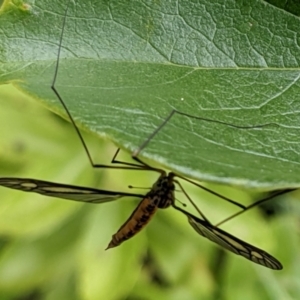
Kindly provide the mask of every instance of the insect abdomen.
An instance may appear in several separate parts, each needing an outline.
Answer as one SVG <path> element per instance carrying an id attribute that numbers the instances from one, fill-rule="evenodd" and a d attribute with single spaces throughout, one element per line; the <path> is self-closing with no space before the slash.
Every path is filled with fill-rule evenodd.
<path id="1" fill-rule="evenodd" d="M 113 235 L 111 240 L 106 250 L 117 246 L 128 239 L 132 237 L 140 231 L 150 220 L 158 208 L 158 207 L 154 200 L 149 198 L 144 198 L 133 212 L 126 222 L 121 226 L 117 233 Z"/>

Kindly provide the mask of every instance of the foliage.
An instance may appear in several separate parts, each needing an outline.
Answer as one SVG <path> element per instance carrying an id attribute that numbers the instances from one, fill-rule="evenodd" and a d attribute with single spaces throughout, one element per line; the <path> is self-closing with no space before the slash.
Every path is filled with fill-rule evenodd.
<path id="1" fill-rule="evenodd" d="M 298 141 L 299 119 L 299 87 L 298 83 L 299 49 L 297 34 L 300 27 L 299 18 L 276 7 L 259 0 L 243 1 L 205 1 L 157 2 L 119 1 L 78 1 L 70 4 L 64 32 L 57 87 L 75 119 L 87 129 L 107 138 L 130 152 L 137 149 L 174 108 L 181 112 L 243 126 L 274 123 L 261 129 L 244 130 L 179 115 L 175 115 L 163 129 L 141 153 L 141 157 L 148 158 L 187 176 L 203 180 L 257 188 L 274 189 L 299 185 L 300 177 L 298 170 L 300 149 Z M 49 86 L 53 79 L 66 2 L 41 0 L 35 3 L 5 2 L 0 19 L 1 62 L 0 82 L 10 82 L 27 93 L 42 100 L 47 106 L 62 115 L 66 115 Z"/>
<path id="2" fill-rule="evenodd" d="M 215 299 L 249 298 L 270 299 L 299 299 L 297 279 L 299 275 L 298 261 L 297 210 L 292 214 L 266 220 L 259 210 L 255 209 L 221 227 L 243 239 L 268 251 L 283 262 L 284 270 L 277 272 L 265 269 L 232 254 L 224 253 L 208 241 L 198 236 L 189 225 L 185 217 L 171 208 L 164 211 L 159 211 L 147 228 L 131 240 L 114 249 L 104 251 L 112 235 L 129 216 L 137 204 L 134 200 L 123 200 L 101 205 L 84 205 L 70 201 L 45 197 L 1 188 L 0 223 L 1 250 L 0 255 L 0 299 L 15 299 L 19 297 L 35 297 L 39 299 L 184 299 Z M 84 152 L 72 127 L 27 99 L 22 101 L 23 95 L 2 87 L 0 117 L 1 153 L 0 168 L 2 176 L 29 177 L 65 183 L 126 191 L 128 184 L 149 187 L 157 176 L 133 171 L 93 171 L 89 166 Z M 234 207 L 213 196 L 190 187 L 189 194 L 214 224 L 236 211 Z M 86 139 L 97 161 L 107 163 L 116 149 L 112 146 L 86 134 Z M 246 204 L 250 201 L 247 193 L 223 187 L 209 186 L 219 192 Z M 184 197 L 178 193 L 177 197 L 185 201 Z"/>
<path id="3" fill-rule="evenodd" d="M 296 38 L 300 28 L 297 13 L 286 12 L 278 1 L 270 1 L 273 5 L 258 0 L 242 1 L 213 1 L 147 2 L 119 1 L 80 1 L 71 4 L 66 21 L 57 86 L 78 124 L 95 135 L 84 135 L 96 162 L 109 163 L 116 147 L 94 136 L 104 136 L 127 151 L 136 150 L 170 112 L 173 108 L 191 114 L 243 126 L 274 123 L 261 129 L 244 130 L 176 115 L 142 152 L 140 157 L 147 158 L 188 176 L 208 181 L 262 189 L 274 189 L 299 185 L 299 86 L 298 82 L 299 46 Z M 0 188 L 0 299 L 32 298 L 39 299 L 165 299 L 299 299 L 299 240 L 297 233 L 299 206 L 294 199 L 293 213 L 266 220 L 259 210 L 255 209 L 224 225 L 223 229 L 264 249 L 282 261 L 285 270 L 279 272 L 268 270 L 219 249 L 196 234 L 188 224 L 186 218 L 173 210 L 160 211 L 147 228 L 133 239 L 115 249 L 104 251 L 112 235 L 129 216 L 137 203 L 129 199 L 102 205 L 87 205 Z M 0 175 L 35 178 L 52 181 L 126 191 L 129 184 L 150 187 L 156 175 L 116 171 L 92 171 L 74 130 L 68 123 L 44 110 L 15 90 L 2 87 L 0 97 Z M 0 83 L 11 83 L 60 115 L 65 115 L 50 87 L 53 78 L 66 3 L 61 1 L 44 1 L 26 2 L 18 1 L 4 1 L 0 17 Z M 237 210 L 233 206 L 190 186 L 189 193 L 212 222 L 216 223 Z M 217 191 L 246 204 L 252 202 L 247 191 L 238 191 L 229 187 L 210 185 Z M 125 152 L 124 159 L 131 159 Z"/>

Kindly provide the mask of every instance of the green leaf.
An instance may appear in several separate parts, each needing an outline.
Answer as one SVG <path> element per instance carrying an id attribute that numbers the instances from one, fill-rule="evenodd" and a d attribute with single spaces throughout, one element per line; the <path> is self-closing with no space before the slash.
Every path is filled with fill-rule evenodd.
<path id="1" fill-rule="evenodd" d="M 244 240 L 269 252 L 283 263 L 284 269 L 279 272 L 263 272 L 261 267 L 226 251 L 225 263 L 221 263 L 217 254 L 217 246 L 198 235 L 189 225 L 185 216 L 171 208 L 158 211 L 151 222 L 138 235 L 116 248 L 104 251 L 112 236 L 130 215 L 137 205 L 137 199 L 126 199 L 101 205 L 84 204 L 11 190 L 0 187 L 0 295 L 9 299 L 23 298 L 38 294 L 47 299 L 111 299 L 145 298 L 154 299 L 198 299 L 200 295 L 208 299 L 215 299 L 214 293 L 219 290 L 230 298 L 236 294 L 236 299 L 242 299 L 244 294 L 256 299 L 269 299 L 277 288 L 281 290 L 278 295 L 288 294 L 292 299 L 300 299 L 298 281 L 300 269 L 299 248 L 299 237 L 297 231 L 300 207 L 294 193 L 285 197 L 292 197 L 292 213 L 274 218 L 267 223 L 259 209 L 254 209 L 223 225 L 222 229 Z M 1 152 L 10 156 L 0 155 L 0 176 L 27 177 L 112 190 L 128 191 L 127 184 L 149 188 L 158 175 L 151 172 L 143 172 L 107 170 L 92 171 L 71 125 L 42 109 L 36 102 L 23 99 L 21 94 L 3 86 L 0 90 L 0 120 Z M 186 185 L 187 192 L 214 225 L 239 209 L 193 186 Z M 99 150 L 97 161 L 102 162 L 111 157 L 116 149 L 107 143 L 99 143 L 99 139 L 86 135 L 87 144 Z M 248 194 L 226 186 L 209 185 L 211 189 L 247 205 L 251 203 Z M 12 157 L 19 157 L 11 169 L 2 167 L 2 161 Z M 186 202 L 184 195 L 176 191 L 176 198 Z M 217 275 L 211 266 L 217 266 L 220 270 Z M 276 287 L 269 286 L 273 281 Z M 283 206 L 283 199 L 278 199 Z M 186 209 L 192 210 L 191 204 Z"/>
<path id="2" fill-rule="evenodd" d="M 289 1 L 283 0 L 269 0 L 265 1 L 275 6 L 288 12 L 297 16 L 300 16 L 300 5 L 299 1 L 295 0 L 287 0 Z"/>
<path id="3" fill-rule="evenodd" d="M 121 147 L 131 152 L 137 149 L 174 109 L 185 113 L 242 126 L 249 126 L 268 123 L 277 123 L 260 129 L 239 129 L 176 114 L 140 154 L 140 158 L 147 158 L 184 175 L 202 180 L 267 189 L 300 186 L 299 99 L 299 64 L 300 52 L 298 37 L 300 25 L 299 18 L 260 0 L 242 1 L 200 1 L 160 2 L 120 1 L 71 2 L 64 30 L 62 50 L 56 86 L 73 116 L 81 126 L 101 136 L 105 136 Z M 0 21 L 0 83 L 11 83 L 34 97 L 39 99 L 53 111 L 66 116 L 50 86 L 53 79 L 59 43 L 67 1 L 39 1 L 34 3 L 14 5 L 10 2 L 5 2 Z"/>

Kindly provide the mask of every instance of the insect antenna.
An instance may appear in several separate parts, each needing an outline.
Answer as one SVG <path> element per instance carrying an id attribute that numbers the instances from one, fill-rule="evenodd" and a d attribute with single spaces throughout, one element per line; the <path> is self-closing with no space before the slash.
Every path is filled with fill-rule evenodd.
<path id="1" fill-rule="evenodd" d="M 140 187 L 136 186 L 128 185 L 128 188 L 131 189 L 138 189 L 149 190 L 152 188 L 150 187 Z"/>

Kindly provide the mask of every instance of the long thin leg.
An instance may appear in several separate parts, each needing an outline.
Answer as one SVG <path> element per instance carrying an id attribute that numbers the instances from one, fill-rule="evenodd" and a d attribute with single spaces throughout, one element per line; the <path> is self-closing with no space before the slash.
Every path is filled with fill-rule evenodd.
<path id="1" fill-rule="evenodd" d="M 55 86 L 58 74 L 59 65 L 60 61 L 62 44 L 64 34 L 64 30 L 66 23 L 67 15 L 71 1 L 69 1 L 65 10 L 64 17 L 61 34 L 60 36 L 59 43 L 57 58 L 54 75 L 53 80 L 51 86 L 51 88 L 60 102 L 63 107 L 77 134 L 84 148 L 89 160 L 92 167 L 95 167 L 95 164 L 94 164 L 87 146 L 83 138 L 81 133 L 77 127 L 73 118 L 66 105 L 62 99 L 58 91 Z"/>
<path id="2" fill-rule="evenodd" d="M 142 163 L 138 164 L 130 163 L 122 161 L 116 159 L 120 151 L 120 148 L 118 148 L 115 153 L 111 161 L 112 164 L 118 164 L 130 166 L 134 167 L 136 167 L 132 169 L 138 168 L 146 170 L 147 170 L 149 169 L 145 168 L 145 164 Z"/>
<path id="3" fill-rule="evenodd" d="M 176 183 L 180 188 L 186 197 L 193 206 L 197 211 L 202 218 L 207 222 L 210 224 L 212 224 L 209 221 L 201 211 L 196 205 L 192 199 L 190 197 L 183 187 L 179 181 L 175 180 L 174 179 L 174 183 Z"/>
<path id="4" fill-rule="evenodd" d="M 158 172 L 162 174 L 163 173 L 165 173 L 165 171 L 159 168 L 155 168 L 147 164 L 140 159 L 136 157 L 132 157 L 132 159 L 138 162 L 140 164 L 135 164 L 122 161 L 115 160 L 120 150 L 120 148 L 118 148 L 111 162 L 112 163 L 122 164 L 130 166 L 135 166 L 136 168 L 132 168 L 134 171 L 137 167 L 137 169 L 143 170 L 152 171 Z"/>
<path id="5" fill-rule="evenodd" d="M 208 122 L 212 122 L 222 124 L 236 128 L 245 129 L 263 127 L 274 123 L 263 124 L 254 126 L 239 126 L 232 124 L 226 123 L 221 121 L 204 118 L 191 115 L 173 109 L 158 128 L 157 127 L 154 131 L 138 149 L 132 153 L 132 157 L 138 162 L 144 165 L 144 167 L 135 164 L 131 164 L 127 163 L 126 166 L 121 167 L 117 166 L 113 166 L 104 164 L 96 164 L 94 163 L 91 155 L 82 135 L 75 122 L 67 106 L 63 100 L 55 86 L 58 74 L 59 65 L 60 61 L 62 45 L 67 16 L 71 0 L 69 1 L 65 10 L 63 23 L 60 37 L 59 41 L 59 45 L 56 64 L 55 69 L 53 80 L 51 86 L 51 88 L 60 102 L 64 109 L 78 136 L 83 147 L 87 155 L 88 159 L 90 163 L 93 168 L 100 168 L 121 169 L 125 169 L 132 170 L 139 169 L 143 170 L 145 169 L 149 170 L 158 171 L 158 169 L 153 169 L 148 165 L 141 161 L 137 159 L 138 154 L 144 149 L 155 135 L 165 126 L 175 113 Z M 115 156 L 112 160 L 112 163 L 124 164 L 119 161 L 115 161 Z"/>
<path id="6" fill-rule="evenodd" d="M 118 154 L 120 149 L 117 150 L 111 162 L 111 163 L 120 164 L 124 166 L 115 166 L 103 164 L 96 164 L 94 163 L 91 155 L 82 135 L 75 122 L 68 108 L 55 86 L 58 74 L 59 65 L 61 54 L 62 43 L 64 34 L 64 30 L 66 23 L 67 16 L 71 0 L 69 1 L 65 10 L 64 17 L 61 34 L 59 41 L 59 45 L 56 64 L 55 69 L 53 80 L 51 86 L 51 88 L 55 94 L 59 101 L 63 107 L 70 121 L 74 128 L 87 155 L 88 159 L 90 163 L 93 168 L 104 168 L 115 169 L 138 170 L 149 170 L 158 171 L 158 169 L 154 169 L 140 161 L 136 159 L 140 164 L 134 164 L 120 161 L 116 160 Z"/>
<path id="7" fill-rule="evenodd" d="M 142 144 L 137 150 L 132 153 L 132 157 L 137 157 L 139 154 L 148 144 L 161 129 L 165 126 L 175 113 L 177 111 L 173 110 L 172 110 L 170 114 L 166 117 L 160 126 L 156 128 Z"/>
<path id="8" fill-rule="evenodd" d="M 235 201 L 212 190 L 204 186 L 189 179 L 173 173 L 175 178 L 176 177 L 177 177 L 186 181 L 208 192 L 226 201 L 243 209 L 247 209 L 245 208 L 247 207 Z"/>
<path id="9" fill-rule="evenodd" d="M 220 124 L 239 129 L 249 129 L 262 128 L 264 127 L 273 125 L 274 126 L 280 126 L 277 124 L 272 122 L 268 123 L 255 125 L 251 126 L 241 126 L 217 120 L 192 115 L 173 109 L 169 114 L 163 121 L 148 137 L 139 147 L 139 148 L 132 153 L 132 157 L 137 157 L 139 154 L 149 143 L 155 136 L 158 132 L 162 130 L 162 129 L 176 113 L 180 115 L 186 116 L 195 119 L 201 120 L 207 122 L 215 123 Z"/>
<path id="10" fill-rule="evenodd" d="M 218 227 L 228 221 L 238 216 L 254 207 L 255 207 L 275 197 L 297 190 L 296 188 L 292 189 L 288 189 L 279 191 L 269 196 L 257 201 L 254 203 L 246 207 L 242 210 L 232 215 L 218 223 L 214 226 Z"/>

